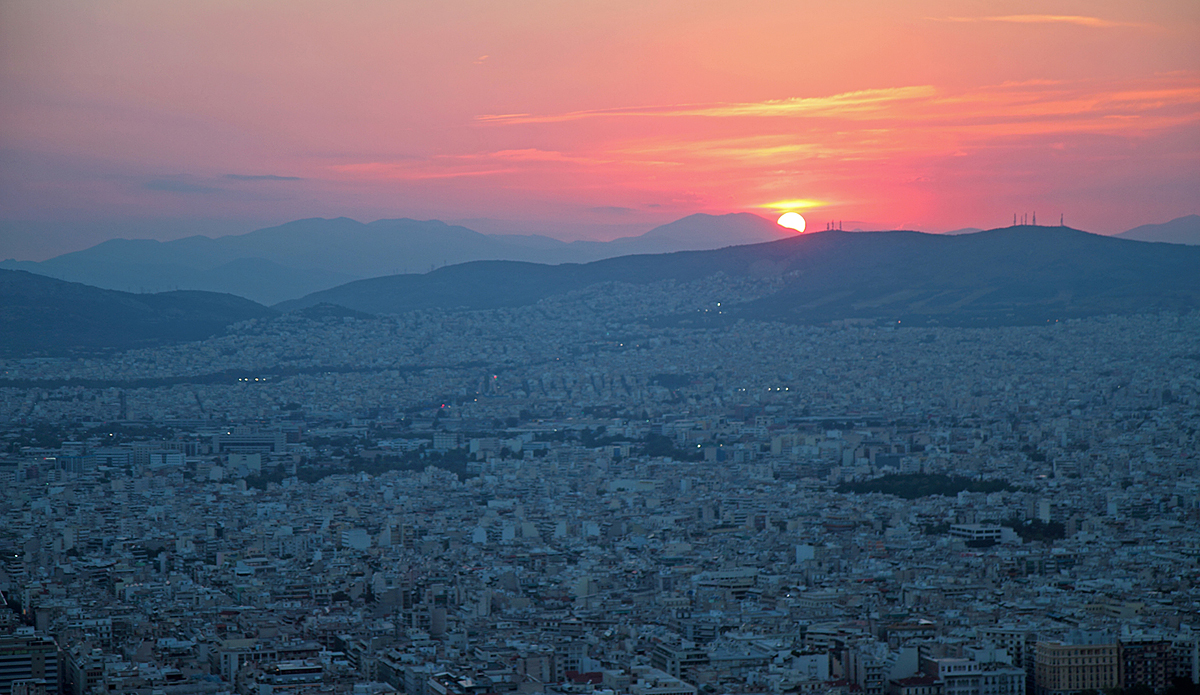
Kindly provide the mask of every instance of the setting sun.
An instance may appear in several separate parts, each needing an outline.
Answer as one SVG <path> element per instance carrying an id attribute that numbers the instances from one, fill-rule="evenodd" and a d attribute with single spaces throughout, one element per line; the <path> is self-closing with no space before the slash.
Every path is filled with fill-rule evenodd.
<path id="1" fill-rule="evenodd" d="M 777 222 L 780 226 L 794 230 L 799 233 L 803 233 L 806 227 L 806 223 L 803 217 L 799 214 L 795 212 L 787 212 L 780 216 Z"/>

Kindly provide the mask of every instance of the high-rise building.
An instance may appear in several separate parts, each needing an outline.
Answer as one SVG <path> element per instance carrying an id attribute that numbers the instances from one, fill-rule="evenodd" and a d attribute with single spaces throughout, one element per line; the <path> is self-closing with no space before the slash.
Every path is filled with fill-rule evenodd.
<path id="1" fill-rule="evenodd" d="M 47 692 L 57 693 L 59 688 L 58 657 L 58 647 L 52 637 L 37 635 L 32 628 L 24 627 L 17 629 L 14 634 L 0 637 L 0 695 L 12 695 L 14 683 L 32 680 L 44 680 Z"/>

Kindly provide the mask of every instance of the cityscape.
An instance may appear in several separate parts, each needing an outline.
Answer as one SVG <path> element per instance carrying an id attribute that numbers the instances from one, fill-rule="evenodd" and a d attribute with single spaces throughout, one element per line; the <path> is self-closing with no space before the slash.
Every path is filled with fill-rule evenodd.
<path id="1" fill-rule="evenodd" d="M 1200 3 L 1196 0 L 703 0 L 0 0 L 0 695 L 1200 695 Z"/>
<path id="2" fill-rule="evenodd" d="M 1200 672 L 1200 478 L 1197 474 L 1200 386 L 1199 319 L 1194 313 L 1096 317 L 1000 328 L 907 327 L 851 320 L 821 327 L 745 321 L 711 328 L 654 325 L 662 308 L 717 316 L 747 289 L 719 279 L 684 285 L 600 286 L 516 309 L 371 316 L 327 306 L 239 324 L 213 339 L 101 356 L 9 359 L 3 362 L 3 585 L 10 634 L 0 639 L 1 685 L 10 693 L 258 694 L 285 693 L 867 693 L 871 695 L 1058 695 L 1086 692 L 1188 692 Z"/>

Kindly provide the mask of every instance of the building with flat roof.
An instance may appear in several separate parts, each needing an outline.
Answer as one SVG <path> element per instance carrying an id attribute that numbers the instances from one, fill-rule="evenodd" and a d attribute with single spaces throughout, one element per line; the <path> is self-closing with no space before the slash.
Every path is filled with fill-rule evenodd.
<path id="1" fill-rule="evenodd" d="M 14 634 L 0 637 L 0 695 L 12 695 L 14 683 L 23 681 L 42 680 L 48 692 L 57 693 L 59 689 L 58 656 L 58 648 L 53 638 L 36 634 L 32 628 L 20 627 Z"/>
<path id="2" fill-rule="evenodd" d="M 1070 633 L 1061 641 L 1038 641 L 1035 653 L 1035 695 L 1070 695 L 1088 690 L 1102 691 L 1108 688 L 1120 687 L 1119 647 L 1116 638 L 1104 633 L 1089 633 L 1075 631 Z"/>

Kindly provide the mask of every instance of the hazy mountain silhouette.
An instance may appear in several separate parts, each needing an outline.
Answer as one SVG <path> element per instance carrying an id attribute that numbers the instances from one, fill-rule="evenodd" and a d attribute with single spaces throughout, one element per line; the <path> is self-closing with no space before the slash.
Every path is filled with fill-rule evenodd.
<path id="1" fill-rule="evenodd" d="M 1192 214 L 1159 224 L 1150 224 L 1139 226 L 1117 235 L 1119 238 L 1143 241 L 1193 245 L 1200 245 L 1200 215 Z"/>
<path id="2" fill-rule="evenodd" d="M 1061 227 L 1020 226 L 954 236 L 909 232 L 816 232 L 772 242 L 713 250 L 623 256 L 582 264 L 552 265 L 511 261 L 477 261 L 440 268 L 424 274 L 406 274 L 356 281 L 278 305 L 275 310 L 300 310 L 315 317 L 360 316 L 364 313 L 397 313 L 417 309 L 479 309 L 527 305 L 544 298 L 606 282 L 645 284 L 664 280 L 695 281 L 721 274 L 748 279 L 774 279 L 754 301 L 724 307 L 720 319 L 705 315 L 659 316 L 658 321 L 681 324 L 757 319 L 820 323 L 846 319 L 944 325 L 1006 325 L 1034 323 L 1100 314 L 1200 309 L 1200 247 L 1124 240 Z M 0 270 L 0 352 L 7 355 L 57 355 L 108 349 L 123 349 L 208 337 L 241 320 L 273 315 L 276 311 L 233 295 L 194 291 L 136 294 L 97 288 L 20 271 Z"/>
<path id="3" fill-rule="evenodd" d="M 419 275 L 401 275 L 357 281 L 276 306 L 285 311 L 327 302 L 370 313 L 394 313 L 423 308 L 489 308 L 530 304 L 543 298 L 607 281 L 641 284 L 670 279 L 688 282 L 717 274 L 756 278 L 779 276 L 784 288 L 747 304 L 729 308 L 725 316 L 811 322 L 852 318 L 902 320 L 963 325 L 1019 324 L 1088 315 L 1200 307 L 1200 249 L 1115 239 L 1063 227 L 1020 226 L 952 236 L 903 231 L 858 233 L 831 231 L 805 234 L 774 242 L 715 250 L 627 256 L 582 264 L 547 265 L 496 261 L 466 263 Z"/>
<path id="4" fill-rule="evenodd" d="M 680 251 L 707 250 L 772 241 L 794 236 L 793 232 L 783 228 L 774 222 L 749 213 L 736 213 L 718 216 L 695 214 L 655 228 L 640 236 L 618 238 L 608 242 L 577 241 L 566 245 L 568 253 L 561 262 L 585 262 L 626 255 L 670 253 Z"/>
<path id="5" fill-rule="evenodd" d="M 109 289 L 139 293 L 184 289 L 233 294 L 265 304 L 274 304 L 322 288 L 330 287 L 354 280 L 359 276 L 321 270 L 297 270 L 260 258 L 245 258 L 231 261 L 211 268 L 199 269 L 173 263 L 135 262 L 94 262 L 90 259 L 50 260 L 41 264 L 26 262 L 4 262 L 0 267 L 28 272 Z"/>
<path id="6" fill-rule="evenodd" d="M 177 291 L 154 294 L 135 294 L 97 288 L 21 271 L 0 269 L 0 353 L 7 355 L 59 355 L 113 349 L 126 349 L 173 342 L 202 339 L 221 332 L 233 322 L 274 315 L 275 311 L 246 299 L 227 294 L 196 291 Z"/>
<path id="7" fill-rule="evenodd" d="M 168 242 L 117 239 L 38 263 L 11 261 L 0 262 L 0 268 L 17 269 L 105 288 L 127 291 L 155 291 L 185 289 L 228 292 L 269 304 L 301 296 L 360 278 L 406 273 L 422 273 L 437 267 L 475 260 L 516 260 L 547 263 L 582 262 L 635 253 L 658 253 L 680 250 L 716 248 L 778 239 L 789 232 L 756 215 L 742 213 L 717 216 L 696 214 L 652 230 L 645 235 L 606 242 L 563 242 L 543 236 L 485 235 L 463 227 L 436 221 L 382 220 L 366 224 L 346 218 L 301 220 L 244 234 L 215 238 L 195 236 Z"/>

